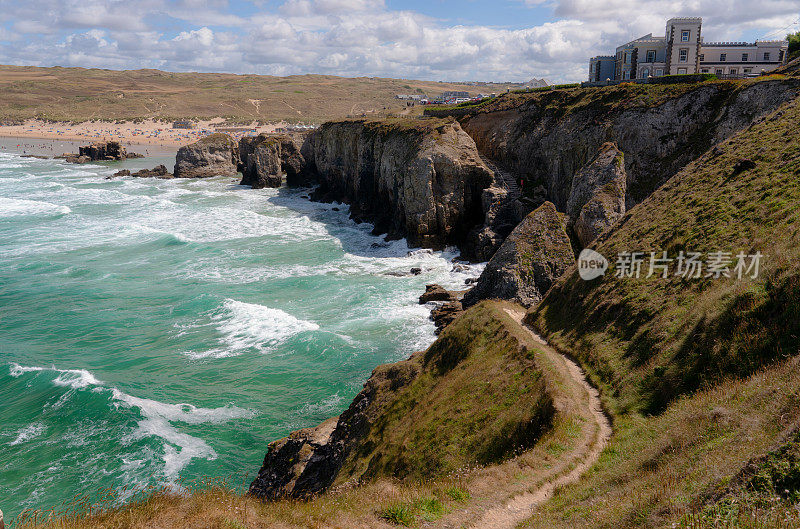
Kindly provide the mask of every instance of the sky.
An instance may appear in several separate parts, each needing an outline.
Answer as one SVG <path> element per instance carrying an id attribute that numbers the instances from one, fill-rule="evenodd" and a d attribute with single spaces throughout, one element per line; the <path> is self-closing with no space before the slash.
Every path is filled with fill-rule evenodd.
<path id="1" fill-rule="evenodd" d="M 705 41 L 732 41 L 782 38 L 789 32 L 800 31 L 800 0 L 461 0 L 0 0 L 0 64 L 47 66 L 74 66 L 117 69 L 157 68 L 163 70 L 287 75 L 309 73 L 453 81 L 526 81 L 537 77 L 557 83 L 585 80 L 590 56 L 611 53 L 618 45 L 648 33 L 663 35 L 666 19 L 676 16 L 702 16 Z"/>

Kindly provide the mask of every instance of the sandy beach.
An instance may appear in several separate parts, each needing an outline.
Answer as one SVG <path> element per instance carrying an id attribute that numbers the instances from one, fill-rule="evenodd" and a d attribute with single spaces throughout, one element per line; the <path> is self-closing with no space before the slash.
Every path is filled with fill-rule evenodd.
<path id="1" fill-rule="evenodd" d="M 8 125 L 0 126 L 0 137 L 4 137 L 75 141 L 85 143 L 100 141 L 119 141 L 123 144 L 168 147 L 177 147 L 195 142 L 204 136 L 217 132 L 224 132 L 237 139 L 247 135 L 273 132 L 286 124 L 277 123 L 260 126 L 253 124 L 246 127 L 225 125 L 222 117 L 211 120 L 198 122 L 193 129 L 173 129 L 171 123 L 159 122 L 149 120 L 137 123 L 131 122 L 107 122 L 93 121 L 75 124 L 69 123 L 54 123 L 37 120 L 28 120 L 20 125 Z"/>

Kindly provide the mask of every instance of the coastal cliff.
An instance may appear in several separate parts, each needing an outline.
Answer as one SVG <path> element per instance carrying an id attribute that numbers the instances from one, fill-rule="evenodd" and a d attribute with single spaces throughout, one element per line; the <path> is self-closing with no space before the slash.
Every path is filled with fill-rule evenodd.
<path id="1" fill-rule="evenodd" d="M 306 170 L 314 175 L 320 186 L 314 196 L 318 199 L 349 203 L 354 218 L 375 223 L 375 234 L 387 234 L 392 238 L 407 237 L 409 245 L 437 249 L 464 244 L 471 229 L 484 223 L 485 213 L 482 192 L 493 184 L 494 174 L 481 160 L 472 140 L 454 120 L 391 120 L 387 121 L 351 121 L 327 123 L 309 137 L 305 152 L 309 153 Z"/>
<path id="2" fill-rule="evenodd" d="M 271 443 L 259 474 L 250 486 L 250 494 L 263 499 L 308 498 L 335 485 L 369 482 L 382 477 L 423 479 L 476 465 L 486 465 L 503 461 L 531 446 L 550 428 L 556 410 L 552 393 L 523 336 L 518 332 L 501 305 L 486 301 L 474 307 L 448 327 L 427 351 L 416 353 L 407 360 L 377 367 L 348 409 L 339 417 Z"/>
<path id="3" fill-rule="evenodd" d="M 525 194 L 553 202 L 560 211 L 565 211 L 574 175 L 594 158 L 605 142 L 614 142 L 625 157 L 628 208 L 640 202 L 687 164 L 718 143 L 762 118 L 800 93 L 800 78 L 787 78 L 745 81 L 716 81 L 699 84 L 655 85 L 622 85 L 614 87 L 559 90 L 529 93 L 509 94 L 475 107 L 435 109 L 425 112 L 433 116 L 455 115 L 464 129 L 475 141 L 479 151 L 524 182 Z"/>

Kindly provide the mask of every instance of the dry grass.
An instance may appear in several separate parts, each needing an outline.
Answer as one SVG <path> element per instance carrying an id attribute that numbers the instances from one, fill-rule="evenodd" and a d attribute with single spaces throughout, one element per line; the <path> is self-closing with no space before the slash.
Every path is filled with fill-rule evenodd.
<path id="1" fill-rule="evenodd" d="M 154 70 L 116 71 L 109 70 L 55 67 L 51 68 L 0 66 L 0 119 L 13 120 L 34 118 L 57 121 L 161 119 L 228 117 L 232 122 L 279 121 L 318 123 L 349 116 L 382 115 L 407 111 L 406 103 L 394 98 L 396 94 L 421 93 L 436 95 L 448 90 L 504 92 L 506 85 L 493 85 L 477 87 L 460 84 L 380 78 L 346 78 L 318 75 L 307 75 L 284 77 L 222 74 L 174 73 Z M 415 107 L 415 113 L 421 113 L 421 107 Z"/>

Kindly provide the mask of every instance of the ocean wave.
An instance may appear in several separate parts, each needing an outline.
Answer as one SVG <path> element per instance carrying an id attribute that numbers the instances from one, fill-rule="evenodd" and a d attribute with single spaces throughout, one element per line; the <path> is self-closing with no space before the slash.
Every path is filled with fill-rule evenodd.
<path id="1" fill-rule="evenodd" d="M 262 353 L 284 342 L 293 336 L 303 332 L 320 330 L 316 323 L 299 319 L 283 311 L 256 304 L 247 303 L 227 298 L 221 308 L 211 314 L 210 323 L 198 324 L 191 327 L 215 326 L 221 336 L 220 340 L 222 347 L 199 352 L 189 351 L 183 353 L 193 359 L 212 358 L 222 358 L 239 355 L 248 350 L 255 349 Z"/>
<path id="2" fill-rule="evenodd" d="M 71 209 L 66 206 L 54 204 L 47 202 L 12 198 L 0 197 L 0 217 L 10 217 L 34 215 L 63 215 L 71 213 Z"/>
<path id="3" fill-rule="evenodd" d="M 16 379 L 28 373 L 48 373 L 56 375 L 49 380 L 54 386 L 70 388 L 68 394 L 81 390 L 107 392 L 110 397 L 110 404 L 115 410 L 128 409 L 136 410 L 141 418 L 137 423 L 137 428 L 121 438 L 120 442 L 124 445 L 143 438 L 158 437 L 164 441 L 162 458 L 164 466 L 163 473 L 167 480 L 176 480 L 180 472 L 192 459 L 199 458 L 214 460 L 219 456 L 204 440 L 179 431 L 172 423 L 181 423 L 194 425 L 208 423 L 217 424 L 239 419 L 247 419 L 256 416 L 254 411 L 230 405 L 216 408 L 204 408 L 185 403 L 177 404 L 166 403 L 151 399 L 135 397 L 116 388 L 107 386 L 90 372 L 83 369 L 60 369 L 52 367 L 23 366 L 13 362 L 9 366 L 9 374 Z M 18 438 L 20 443 L 42 433 L 33 429 L 29 431 L 19 431 Z"/>
<path id="4" fill-rule="evenodd" d="M 46 430 L 46 426 L 41 423 L 33 423 L 19 430 L 15 439 L 7 444 L 10 446 L 15 446 L 24 443 L 41 435 Z"/>

